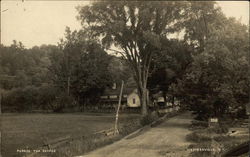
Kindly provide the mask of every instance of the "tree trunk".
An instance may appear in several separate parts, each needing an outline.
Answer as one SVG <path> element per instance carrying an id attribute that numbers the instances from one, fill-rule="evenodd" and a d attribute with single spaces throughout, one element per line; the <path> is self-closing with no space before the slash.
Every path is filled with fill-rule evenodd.
<path id="1" fill-rule="evenodd" d="M 172 97 L 172 104 L 174 107 L 175 103 L 175 99 L 173 95 Z"/>
<path id="2" fill-rule="evenodd" d="M 70 93 L 70 76 L 68 76 L 67 81 L 67 94 L 69 97 Z"/>
<path id="3" fill-rule="evenodd" d="M 141 107 L 142 112 L 142 116 L 146 116 L 148 114 L 147 107 L 147 88 L 143 87 L 145 88 L 142 88 L 141 99 L 141 106 L 142 108 Z"/>
<path id="4" fill-rule="evenodd" d="M 163 91 L 162 95 L 164 99 L 164 106 L 168 106 L 167 105 L 166 93 L 167 92 Z"/>

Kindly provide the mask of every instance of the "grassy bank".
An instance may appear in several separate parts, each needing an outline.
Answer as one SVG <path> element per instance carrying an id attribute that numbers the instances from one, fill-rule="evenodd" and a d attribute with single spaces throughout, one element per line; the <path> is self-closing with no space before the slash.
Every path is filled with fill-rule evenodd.
<path id="1" fill-rule="evenodd" d="M 63 114 L 18 114 L 1 114 L 2 148 L 2 156 L 7 157 L 24 155 L 26 153 L 17 153 L 17 149 L 33 149 L 37 148 L 41 146 L 49 140 L 54 139 L 61 137 L 69 136 L 74 139 L 79 137 L 86 136 L 104 129 L 108 129 L 113 127 L 115 118 L 113 114 L 97 114 L 85 113 Z M 120 123 L 125 124 L 132 120 L 140 119 L 138 114 L 120 114 Z"/>
<path id="2" fill-rule="evenodd" d="M 165 120 L 164 119 L 172 117 L 178 114 L 177 112 L 173 113 L 170 113 L 161 118 L 155 115 L 154 114 L 143 118 L 143 119 L 138 120 L 138 119 L 131 120 L 127 123 L 124 123 L 119 126 L 119 134 L 117 135 L 113 135 L 107 136 L 103 134 L 102 133 L 88 136 L 81 137 L 70 142 L 69 142 L 57 149 L 57 152 L 53 154 L 53 157 L 59 157 L 57 156 L 64 157 L 69 157 L 73 156 L 82 155 L 86 153 L 101 147 L 115 142 L 119 140 L 129 134 L 139 129 L 141 130 L 143 126 L 155 127 Z"/>
<path id="3" fill-rule="evenodd" d="M 203 157 L 214 156 L 219 157 L 223 155 L 224 153 L 238 145 L 249 140 L 249 134 L 243 134 L 235 135 L 231 134 L 230 130 L 232 130 L 230 128 L 236 127 L 234 123 L 230 122 L 220 122 L 218 126 L 210 128 L 207 123 L 208 122 L 200 121 L 193 121 L 191 126 L 189 127 L 192 131 L 192 133 L 186 136 L 187 140 L 193 143 L 188 147 L 191 151 L 191 156 L 196 157 Z"/>

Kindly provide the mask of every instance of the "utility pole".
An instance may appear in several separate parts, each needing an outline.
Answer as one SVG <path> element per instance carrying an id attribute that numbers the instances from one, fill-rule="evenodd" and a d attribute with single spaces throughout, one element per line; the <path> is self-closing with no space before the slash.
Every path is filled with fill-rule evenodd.
<path id="1" fill-rule="evenodd" d="M 118 127 L 118 123 L 119 109 L 120 109 L 122 96 L 123 90 L 124 81 L 122 79 L 122 83 L 119 97 L 118 107 L 116 113 L 116 118 L 115 123 L 114 134 L 119 134 Z"/>

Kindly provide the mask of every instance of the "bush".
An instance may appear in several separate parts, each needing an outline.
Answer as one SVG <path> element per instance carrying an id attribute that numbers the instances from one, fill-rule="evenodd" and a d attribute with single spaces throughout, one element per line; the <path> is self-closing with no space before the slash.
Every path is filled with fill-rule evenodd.
<path id="1" fill-rule="evenodd" d="M 236 137 L 227 136 L 229 135 L 223 136 L 222 135 L 214 137 L 214 140 L 218 142 L 225 141 L 227 141 L 231 139 L 234 139 Z"/>
<path id="2" fill-rule="evenodd" d="M 37 97 L 39 93 L 39 91 L 37 87 L 32 86 L 28 86 L 24 88 L 17 88 L 10 91 L 6 93 L 3 97 L 3 112 L 26 112 L 37 108 L 37 104 L 38 102 Z"/>
<path id="3" fill-rule="evenodd" d="M 208 127 L 208 122 L 204 121 L 199 121 L 195 120 L 191 122 L 190 129 L 195 130 L 200 129 L 204 129 Z"/>
<path id="4" fill-rule="evenodd" d="M 56 97 L 58 94 L 58 90 L 55 88 L 48 85 L 44 85 L 40 87 L 39 88 L 39 93 L 38 97 L 39 105 L 39 109 L 46 110 L 51 110 L 53 105 L 54 100 L 55 102 Z"/>
<path id="5" fill-rule="evenodd" d="M 44 109 L 42 110 L 51 109 L 51 106 L 55 100 L 56 95 L 58 90 L 48 85 L 46 86 L 37 87 L 35 86 L 28 86 L 24 88 L 19 88 L 13 89 L 7 92 L 6 93 L 3 97 L 2 105 L 3 107 L 3 112 L 26 112 L 34 110 L 37 110 Z"/>
<path id="6" fill-rule="evenodd" d="M 59 93 L 61 94 L 55 98 L 57 99 L 55 100 L 52 106 L 53 111 L 56 112 L 62 112 L 63 110 L 64 109 L 69 108 L 67 109 L 72 108 L 77 104 L 75 100 L 72 96 L 67 95 L 67 93 L 61 92 L 63 93 Z"/>
<path id="7" fill-rule="evenodd" d="M 141 125 L 139 121 L 138 120 L 134 120 L 130 122 L 121 126 L 119 126 L 119 133 L 124 136 L 127 135 L 132 132 L 135 131 L 141 127 Z"/>
<path id="8" fill-rule="evenodd" d="M 148 125 L 149 124 L 158 119 L 159 117 L 156 112 L 152 112 L 152 113 L 147 115 L 143 117 L 142 118 L 140 122 L 142 126 Z"/>
<path id="9" fill-rule="evenodd" d="M 228 132 L 228 128 L 225 126 L 217 126 L 219 127 L 210 128 L 208 129 L 212 132 L 218 134 L 223 134 Z"/>
<path id="10" fill-rule="evenodd" d="M 209 133 L 207 132 L 195 131 L 192 133 L 187 135 L 186 138 L 188 141 L 195 142 L 200 143 L 198 142 L 210 141 L 213 139 L 211 138 Z"/>

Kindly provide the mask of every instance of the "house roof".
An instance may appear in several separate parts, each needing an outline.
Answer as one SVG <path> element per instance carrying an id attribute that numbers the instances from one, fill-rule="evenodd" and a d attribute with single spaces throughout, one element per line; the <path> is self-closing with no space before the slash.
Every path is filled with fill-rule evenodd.
<path id="1" fill-rule="evenodd" d="M 108 96 L 105 98 L 101 98 L 101 101 L 106 102 L 117 102 L 119 101 L 119 97 L 121 88 L 121 86 L 118 86 L 114 89 L 110 88 L 106 88 L 101 96 Z M 125 95 L 128 95 L 133 92 L 136 88 L 137 87 L 129 86 L 124 85 L 122 96 L 122 100 L 121 100 L 122 102 L 127 101 L 127 97 L 123 96 Z M 113 98 L 111 98 L 109 97 L 112 96 L 117 96 Z"/>
<path id="2" fill-rule="evenodd" d="M 117 86 L 116 89 L 108 88 L 105 89 L 102 95 L 104 96 L 117 95 L 119 96 L 121 88 L 121 86 Z M 123 95 L 127 94 L 127 95 L 133 92 L 136 88 L 137 87 L 129 86 L 124 85 L 123 91 Z"/>

